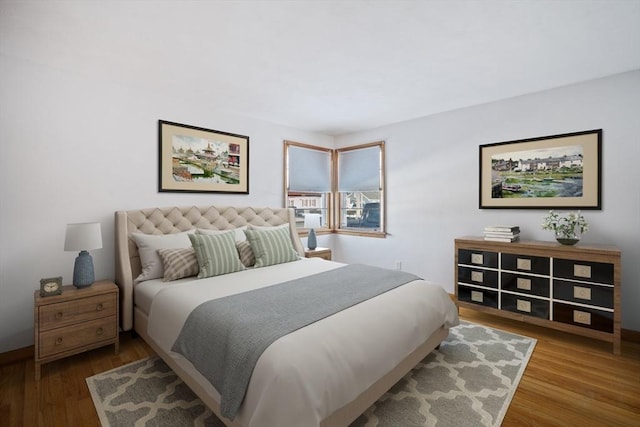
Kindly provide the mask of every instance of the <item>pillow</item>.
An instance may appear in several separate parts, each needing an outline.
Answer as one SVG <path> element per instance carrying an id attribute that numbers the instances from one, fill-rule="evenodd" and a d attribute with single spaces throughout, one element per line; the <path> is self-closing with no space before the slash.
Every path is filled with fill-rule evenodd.
<path id="1" fill-rule="evenodd" d="M 245 267 L 251 267 L 255 265 L 255 257 L 252 249 L 250 244 L 245 237 L 245 241 L 240 242 L 236 242 L 236 246 L 240 259 L 242 263 Z"/>
<path id="2" fill-rule="evenodd" d="M 244 230 L 250 244 L 256 260 L 255 267 L 261 267 L 294 261 L 299 259 L 298 255 L 293 247 L 287 223 L 287 228 L 282 227 L 271 229 Z"/>
<path id="3" fill-rule="evenodd" d="M 164 269 L 164 275 L 163 280 L 164 282 L 176 280 L 181 278 L 195 276 L 198 274 L 199 270 L 198 262 L 193 247 L 181 248 L 170 249 L 172 248 L 159 249 L 158 253 L 162 260 Z"/>
<path id="4" fill-rule="evenodd" d="M 248 227 L 249 230 L 273 230 L 286 228 L 287 230 L 289 227 L 289 223 L 285 223 L 277 226 L 260 226 L 249 224 Z"/>
<path id="5" fill-rule="evenodd" d="M 164 235 L 154 235 L 139 233 L 132 233 L 131 236 L 138 248 L 142 269 L 141 274 L 135 279 L 134 284 L 147 280 L 159 278 L 163 277 L 164 273 L 163 263 L 158 253 L 158 249 L 171 248 L 187 248 L 191 246 L 188 235 L 195 230 L 190 231 Z"/>
<path id="6" fill-rule="evenodd" d="M 245 269 L 239 258 L 235 245 L 235 232 L 232 230 L 224 233 L 214 235 L 192 234 L 188 236 L 194 248 L 199 267 L 198 278 L 205 278 L 239 271 Z"/>
<path id="7" fill-rule="evenodd" d="M 243 231 L 247 229 L 247 225 L 233 229 L 229 230 L 223 230 L 201 229 L 197 229 L 196 232 L 197 234 L 210 235 L 217 235 L 231 231 L 235 231 L 235 241 L 237 242 L 246 241 L 246 237 Z"/>

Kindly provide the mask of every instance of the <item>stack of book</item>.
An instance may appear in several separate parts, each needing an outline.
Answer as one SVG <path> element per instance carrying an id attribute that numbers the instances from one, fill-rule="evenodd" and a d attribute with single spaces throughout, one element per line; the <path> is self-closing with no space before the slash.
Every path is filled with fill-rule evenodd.
<path id="1" fill-rule="evenodd" d="M 484 229 L 484 240 L 490 241 L 507 242 L 514 242 L 519 240 L 520 229 L 519 226 L 507 226 L 497 225 L 495 226 L 486 226 Z"/>

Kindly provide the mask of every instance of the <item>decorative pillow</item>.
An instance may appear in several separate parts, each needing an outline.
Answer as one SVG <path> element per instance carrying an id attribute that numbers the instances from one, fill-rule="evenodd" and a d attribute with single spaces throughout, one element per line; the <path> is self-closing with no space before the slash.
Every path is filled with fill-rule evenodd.
<path id="1" fill-rule="evenodd" d="M 201 229 L 197 229 L 196 232 L 197 234 L 210 235 L 217 235 L 231 231 L 235 231 L 235 241 L 237 242 L 246 241 L 246 237 L 243 231 L 247 229 L 247 225 L 230 230 L 223 230 Z"/>
<path id="2" fill-rule="evenodd" d="M 175 280 L 186 277 L 196 276 L 199 272 L 199 268 L 194 249 L 191 247 L 189 248 L 159 249 L 158 253 L 162 260 L 164 269 L 163 281 L 166 282 Z"/>
<path id="3" fill-rule="evenodd" d="M 190 231 L 164 235 L 154 235 L 139 233 L 132 233 L 131 236 L 136 243 L 141 262 L 142 270 L 141 274 L 135 279 L 134 283 L 136 284 L 146 280 L 160 278 L 164 276 L 164 270 L 162 261 L 157 251 L 160 249 L 171 248 L 187 248 L 191 246 L 190 241 L 188 237 L 189 233 L 193 233 L 195 230 Z"/>
<path id="4" fill-rule="evenodd" d="M 298 254 L 293 247 L 287 223 L 287 228 L 282 227 L 274 229 L 268 229 L 244 230 L 250 244 L 256 260 L 255 267 L 261 267 L 299 260 Z"/>
<path id="5" fill-rule="evenodd" d="M 232 230 L 220 234 L 214 235 L 192 234 L 188 236 L 194 248 L 199 267 L 198 278 L 205 278 L 239 271 L 245 269 L 239 258 L 235 245 L 235 232 Z"/>
<path id="6" fill-rule="evenodd" d="M 245 241 L 240 242 L 236 242 L 236 246 L 240 259 L 242 263 L 245 267 L 251 267 L 255 265 L 255 257 L 252 249 L 250 244 L 245 237 Z"/>

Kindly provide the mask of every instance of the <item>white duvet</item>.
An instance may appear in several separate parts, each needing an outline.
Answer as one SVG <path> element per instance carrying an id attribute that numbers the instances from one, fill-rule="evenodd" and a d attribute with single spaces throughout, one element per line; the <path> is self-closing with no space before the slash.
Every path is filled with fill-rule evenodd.
<path id="1" fill-rule="evenodd" d="M 262 355 L 256 364 L 243 404 L 234 422 L 250 427 L 317 426 L 326 417 L 352 400 L 393 368 L 441 326 L 451 327 L 458 324 L 457 309 L 441 286 L 417 280 L 354 306 L 294 332 L 274 342 Z M 219 402 L 219 393 L 193 367 L 183 356 L 170 350 L 190 312 L 204 301 L 279 283 L 339 267 L 344 264 L 313 258 L 215 277 L 172 284 L 159 291 L 154 298 L 149 313 L 148 336 L 197 380 Z"/>

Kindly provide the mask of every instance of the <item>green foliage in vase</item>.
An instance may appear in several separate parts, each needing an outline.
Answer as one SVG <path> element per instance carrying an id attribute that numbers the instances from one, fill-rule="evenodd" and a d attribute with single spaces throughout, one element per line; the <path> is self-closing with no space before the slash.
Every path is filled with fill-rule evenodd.
<path id="1" fill-rule="evenodd" d="M 565 217 L 551 210 L 548 215 L 544 218 L 544 222 L 542 224 L 542 229 L 553 231 L 557 237 L 566 238 L 573 238 L 579 234 L 577 233 L 584 234 L 588 229 L 588 224 L 580 211 L 568 213 Z"/>

